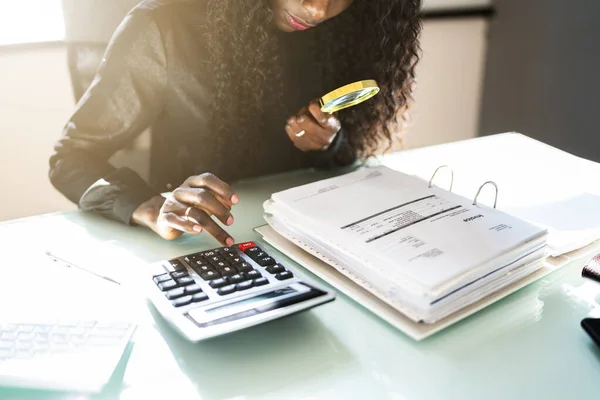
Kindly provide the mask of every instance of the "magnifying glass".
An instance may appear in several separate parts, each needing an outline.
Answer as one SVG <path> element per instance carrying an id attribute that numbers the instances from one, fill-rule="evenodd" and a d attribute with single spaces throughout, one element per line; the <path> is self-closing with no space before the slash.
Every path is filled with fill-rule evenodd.
<path id="1" fill-rule="evenodd" d="M 333 113 L 338 111 L 361 103 L 373 97 L 379 93 L 380 89 L 375 80 L 363 80 L 346 85 L 331 92 L 320 98 L 321 111 L 329 113 Z"/>

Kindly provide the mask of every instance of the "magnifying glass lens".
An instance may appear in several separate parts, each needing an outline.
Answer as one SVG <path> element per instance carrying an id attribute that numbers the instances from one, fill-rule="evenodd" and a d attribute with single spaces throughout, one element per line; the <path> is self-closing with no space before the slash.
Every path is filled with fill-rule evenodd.
<path id="1" fill-rule="evenodd" d="M 380 90 L 375 81 L 369 80 L 352 83 L 327 94 L 321 98 L 321 110 L 324 112 L 332 113 L 361 103 L 375 96 Z"/>

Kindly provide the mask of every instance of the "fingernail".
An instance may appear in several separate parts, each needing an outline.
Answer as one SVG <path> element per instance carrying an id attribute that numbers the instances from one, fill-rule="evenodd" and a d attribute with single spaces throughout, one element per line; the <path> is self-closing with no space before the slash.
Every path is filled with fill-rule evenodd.
<path id="1" fill-rule="evenodd" d="M 232 217 L 231 215 L 227 220 L 227 222 L 226 220 L 227 225 L 232 225 L 234 221 L 233 215 Z"/>
<path id="2" fill-rule="evenodd" d="M 324 118 L 322 120 L 321 118 L 321 123 L 325 123 L 328 121 L 326 120 L 328 119 Z"/>
<path id="3" fill-rule="evenodd" d="M 234 242 L 235 241 L 231 238 L 228 238 L 226 241 L 227 246 L 229 247 L 233 246 Z"/>
<path id="4" fill-rule="evenodd" d="M 304 120 L 304 116 L 303 118 L 302 116 L 298 118 L 297 121 L 298 123 L 302 123 Z"/>
<path id="5" fill-rule="evenodd" d="M 239 200 L 238 196 L 234 194 L 231 198 L 231 200 L 233 204 L 237 204 Z"/>
<path id="6" fill-rule="evenodd" d="M 199 225 L 194 225 L 193 228 L 194 231 L 199 233 L 201 232 L 203 228 Z"/>

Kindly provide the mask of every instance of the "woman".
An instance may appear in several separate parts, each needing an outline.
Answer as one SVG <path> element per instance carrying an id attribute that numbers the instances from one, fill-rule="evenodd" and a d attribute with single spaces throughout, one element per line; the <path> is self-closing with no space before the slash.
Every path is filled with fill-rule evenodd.
<path id="1" fill-rule="evenodd" d="M 235 241 L 212 217 L 227 225 L 233 224 L 232 208 L 240 199 L 224 181 L 311 166 L 344 166 L 369 156 L 390 144 L 408 104 L 418 48 L 420 0 L 145 0 L 130 12 L 114 35 L 94 82 L 80 101 L 50 159 L 50 179 L 54 186 L 82 209 L 129 224 L 144 225 L 170 241 L 184 233 L 197 234 L 205 230 L 226 246 Z M 376 79 L 382 90 L 374 99 L 334 115 L 321 113 L 314 99 L 344 84 L 365 79 Z M 128 168 L 114 168 L 108 159 L 148 127 L 152 126 L 151 177 L 148 183 Z M 173 192 L 166 200 L 160 192 Z"/>

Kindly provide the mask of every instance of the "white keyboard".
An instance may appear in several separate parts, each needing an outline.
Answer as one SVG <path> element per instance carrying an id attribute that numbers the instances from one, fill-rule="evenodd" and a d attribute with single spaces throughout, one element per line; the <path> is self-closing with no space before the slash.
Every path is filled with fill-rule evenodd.
<path id="1" fill-rule="evenodd" d="M 98 321 L 79 321 L 55 323 L 17 323 L 0 321 L 0 387 L 13 387 L 88 392 L 99 392 L 109 380 L 124 353 L 136 327 L 129 323 L 109 323 Z"/>

